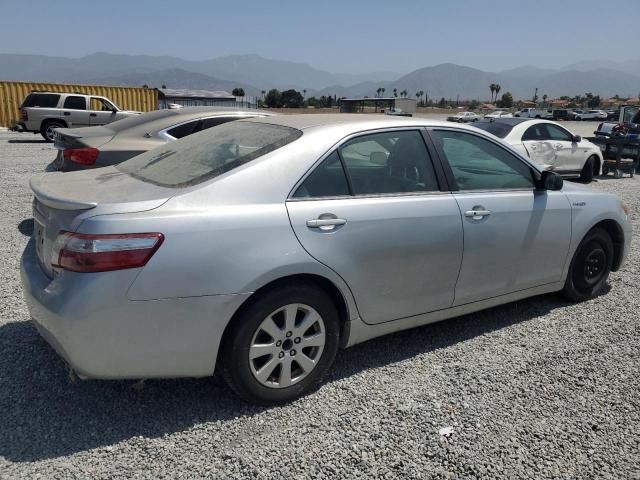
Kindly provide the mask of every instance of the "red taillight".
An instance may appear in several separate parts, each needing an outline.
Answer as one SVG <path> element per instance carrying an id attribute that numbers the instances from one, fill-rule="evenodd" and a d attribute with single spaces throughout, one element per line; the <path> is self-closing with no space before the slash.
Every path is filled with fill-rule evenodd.
<path id="1" fill-rule="evenodd" d="M 58 236 L 55 242 L 52 265 L 69 271 L 85 273 L 100 272 L 142 267 L 147 263 L 163 242 L 164 236 L 160 233 L 110 234 L 96 235 L 65 232 Z"/>
<path id="2" fill-rule="evenodd" d="M 22 109 L 21 112 L 21 117 L 22 121 L 28 121 L 28 112 L 24 109 Z"/>
<path id="3" fill-rule="evenodd" d="M 69 160 L 75 163 L 86 165 L 93 165 L 96 161 L 99 154 L 99 150 L 95 148 L 68 148 L 63 151 L 63 155 L 65 160 Z"/>

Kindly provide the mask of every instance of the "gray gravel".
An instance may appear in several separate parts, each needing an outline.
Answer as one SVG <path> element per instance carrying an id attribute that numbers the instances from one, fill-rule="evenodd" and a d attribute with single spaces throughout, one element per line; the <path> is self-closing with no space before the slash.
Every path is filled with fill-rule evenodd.
<path id="1" fill-rule="evenodd" d="M 627 266 L 610 278 L 610 292 L 592 301 L 574 306 L 555 295 L 542 296 L 372 341 L 340 353 L 331 377 L 318 392 L 285 407 L 266 409 L 243 405 L 216 379 L 148 381 L 142 389 L 133 388 L 133 383 L 100 381 L 70 382 L 62 362 L 32 327 L 22 298 L 17 265 L 30 228 L 30 196 L 27 186 L 29 176 L 44 169 L 55 153 L 34 135 L 0 133 L 0 265 L 0 478 L 451 478 L 640 478 L 640 261 L 640 243 L 636 235 Z M 601 179 L 594 188 L 615 192 L 632 206 L 635 231 L 640 227 L 640 179 Z M 440 428 L 453 426 L 450 436 L 439 435 Z"/>

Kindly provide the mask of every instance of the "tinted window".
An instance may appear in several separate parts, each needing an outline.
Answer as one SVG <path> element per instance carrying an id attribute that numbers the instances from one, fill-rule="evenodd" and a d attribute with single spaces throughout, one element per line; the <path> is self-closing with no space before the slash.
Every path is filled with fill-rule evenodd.
<path id="1" fill-rule="evenodd" d="M 320 197 L 332 197 L 349 195 L 349 190 L 346 178 L 340 158 L 337 152 L 333 152 L 306 178 L 301 186 L 294 193 L 293 198 Z"/>
<path id="2" fill-rule="evenodd" d="M 513 125 L 501 122 L 493 121 L 479 121 L 474 124 L 475 127 L 479 128 L 488 132 L 500 138 L 504 138 L 512 131 Z"/>
<path id="3" fill-rule="evenodd" d="M 460 190 L 491 190 L 533 188 L 534 184 L 530 168 L 518 158 L 499 146 L 490 141 L 471 134 L 449 131 L 437 131 L 432 131 L 432 137 L 443 153 L 452 170 L 455 179 Z"/>
<path id="4" fill-rule="evenodd" d="M 184 187 L 199 183 L 223 174 L 292 142 L 302 135 L 302 131 L 284 126 L 249 122 L 233 122 L 218 126 L 215 135 L 210 135 L 205 132 L 198 133 L 168 145 L 146 152 L 120 164 L 115 167 L 141 180 L 167 187 Z"/>
<path id="5" fill-rule="evenodd" d="M 201 120 L 198 127 L 198 131 L 208 129 L 231 121 L 238 120 L 238 117 L 212 117 L 210 118 L 206 118 Z"/>
<path id="6" fill-rule="evenodd" d="M 57 106 L 60 96 L 61 95 L 56 94 L 52 94 L 32 93 L 27 96 L 22 105 L 21 108 L 26 107 L 31 107 L 54 108 Z"/>
<path id="7" fill-rule="evenodd" d="M 196 127 L 198 126 L 199 120 L 194 120 L 189 122 L 182 124 L 168 130 L 167 131 L 168 134 L 177 139 L 183 138 L 196 132 Z"/>
<path id="8" fill-rule="evenodd" d="M 402 193 L 430 191 L 438 190 L 437 180 L 420 131 L 394 131 L 360 136 L 345 143 L 339 150 L 341 156 L 355 195 Z"/>
<path id="9" fill-rule="evenodd" d="M 572 141 L 572 136 L 565 130 L 555 125 L 551 124 L 547 124 L 545 125 L 547 133 L 547 139 L 558 141 Z"/>
<path id="10" fill-rule="evenodd" d="M 536 124 L 527 129 L 523 135 L 522 138 L 523 141 L 539 141 L 547 139 L 547 133 L 545 128 L 543 124 Z"/>
<path id="11" fill-rule="evenodd" d="M 86 98 L 78 96 L 70 96 L 65 99 L 64 103 L 63 108 L 67 109 L 80 110 L 86 110 Z"/>

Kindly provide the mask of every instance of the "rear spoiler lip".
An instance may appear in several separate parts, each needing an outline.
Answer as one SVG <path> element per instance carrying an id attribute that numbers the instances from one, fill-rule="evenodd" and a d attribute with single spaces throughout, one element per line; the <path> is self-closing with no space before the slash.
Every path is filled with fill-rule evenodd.
<path id="1" fill-rule="evenodd" d="M 42 177 L 38 176 L 33 178 L 29 181 L 29 185 L 35 196 L 38 200 L 49 207 L 64 210 L 86 210 L 94 208 L 98 205 L 97 202 L 85 202 L 57 197 L 50 196 L 37 186 L 37 181 Z"/>

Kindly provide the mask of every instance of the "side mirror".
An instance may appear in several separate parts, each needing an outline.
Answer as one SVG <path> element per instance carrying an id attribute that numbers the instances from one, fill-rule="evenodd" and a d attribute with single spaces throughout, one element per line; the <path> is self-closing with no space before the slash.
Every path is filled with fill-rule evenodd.
<path id="1" fill-rule="evenodd" d="M 573 143 L 579 143 L 582 139 L 580 135 L 574 135 L 572 138 Z"/>
<path id="2" fill-rule="evenodd" d="M 114 108 L 111 109 L 111 110 L 113 114 L 117 113 L 118 110 L 114 107 Z"/>
<path id="3" fill-rule="evenodd" d="M 539 184 L 542 190 L 547 190 L 554 191 L 561 190 L 563 186 L 563 178 L 558 174 L 554 172 L 550 171 L 543 171 L 541 175 L 541 179 Z"/>

